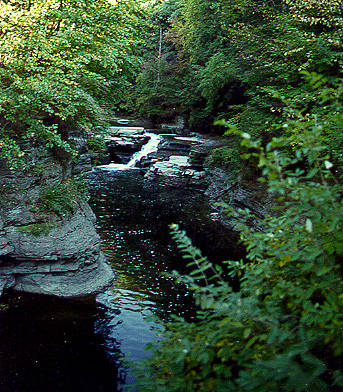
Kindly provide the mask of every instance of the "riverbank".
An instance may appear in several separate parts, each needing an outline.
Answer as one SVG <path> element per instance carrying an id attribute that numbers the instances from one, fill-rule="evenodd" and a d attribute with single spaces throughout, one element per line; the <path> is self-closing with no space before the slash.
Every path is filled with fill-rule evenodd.
<path id="1" fill-rule="evenodd" d="M 0 189 L 1 193 L 0 226 L 0 294 L 7 289 L 24 292 L 74 298 L 97 294 L 109 285 L 114 278 L 112 270 L 108 265 L 101 250 L 100 239 L 95 229 L 95 217 L 86 200 L 80 185 L 72 176 L 71 163 L 60 159 L 36 145 L 27 144 L 23 149 L 28 168 L 9 169 L 2 160 L 0 164 Z"/>
<path id="2" fill-rule="evenodd" d="M 191 189 L 195 192 L 203 194 L 207 199 L 211 210 L 210 218 L 230 230 L 239 231 L 239 225 L 243 222 L 257 230 L 261 230 L 261 222 L 270 209 L 271 201 L 265 190 L 264 186 L 251 179 L 246 180 L 248 171 L 243 168 L 239 174 L 235 171 L 226 170 L 209 163 L 211 154 L 227 145 L 227 141 L 222 137 L 199 134 L 182 129 L 176 125 L 167 125 L 162 129 L 147 130 L 141 126 L 142 122 L 135 123 L 133 119 L 117 119 L 115 125 L 110 128 L 104 139 L 107 147 L 107 153 L 103 159 L 109 164 L 100 166 L 101 170 L 114 171 L 120 171 L 130 169 L 140 170 L 146 181 L 162 187 L 166 186 L 183 189 Z M 235 217 L 229 217 L 226 211 L 231 207 L 235 213 Z M 120 125 L 120 121 L 124 121 L 124 125 Z M 167 128 L 169 133 L 164 133 Z"/>

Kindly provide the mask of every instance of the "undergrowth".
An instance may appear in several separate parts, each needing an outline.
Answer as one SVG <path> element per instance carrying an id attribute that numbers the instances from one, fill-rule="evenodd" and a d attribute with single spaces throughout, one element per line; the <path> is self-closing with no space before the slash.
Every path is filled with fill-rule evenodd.
<path id="1" fill-rule="evenodd" d="M 192 271 L 188 276 L 175 273 L 177 279 L 186 283 L 192 289 L 199 308 L 197 322 L 187 322 L 181 318 L 176 318 L 161 331 L 162 341 L 149 345 L 152 355 L 136 367 L 137 385 L 140 391 L 255 392 L 307 392 L 342 391 L 343 387 L 343 205 L 343 188 L 337 178 L 342 168 L 339 163 L 333 164 L 323 136 L 327 116 L 321 119 L 317 114 L 305 113 L 290 107 L 291 115 L 283 127 L 290 130 L 288 135 L 272 139 L 267 145 L 252 140 L 250 135 L 231 128 L 229 132 L 241 135 L 243 148 L 248 152 L 244 158 L 256 160 L 262 172 L 261 181 L 265 182 L 278 207 L 278 213 L 266 217 L 263 223 L 264 231 L 259 233 L 241 223 L 241 239 L 247 250 L 247 259 L 243 261 L 226 261 L 222 264 L 229 269 L 231 277 L 240 280 L 240 291 L 234 291 L 228 279 L 223 277 L 222 267 L 212 264 L 191 242 L 185 233 L 176 225 L 172 226 L 173 237 Z M 328 100 L 328 90 L 322 86 L 321 104 L 331 105 L 332 112 L 335 116 L 342 111 L 342 103 Z"/>
<path id="2" fill-rule="evenodd" d="M 34 236 L 34 237 L 38 237 L 42 235 L 48 235 L 51 231 L 53 229 L 57 227 L 55 223 L 49 222 L 45 222 L 41 223 L 37 223 L 19 227 L 16 229 L 20 232 L 30 234 Z"/>
<path id="3" fill-rule="evenodd" d="M 67 179 L 62 183 L 44 188 L 41 193 L 37 204 L 40 210 L 44 212 L 53 213 L 60 217 L 70 216 L 78 209 L 80 200 L 84 199 L 87 194 L 87 184 L 81 179 Z"/>

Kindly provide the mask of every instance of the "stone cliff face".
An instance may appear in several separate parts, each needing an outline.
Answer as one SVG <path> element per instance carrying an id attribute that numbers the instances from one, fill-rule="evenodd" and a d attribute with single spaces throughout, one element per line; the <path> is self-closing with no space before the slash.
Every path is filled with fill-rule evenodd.
<path id="1" fill-rule="evenodd" d="M 21 170 L 11 171 L 0 161 L 0 295 L 4 289 L 11 288 L 15 290 L 64 297 L 81 297 L 98 293 L 111 283 L 113 279 L 113 273 L 106 261 L 100 247 L 100 239 L 94 227 L 95 216 L 86 202 L 80 197 L 72 201 L 73 207 L 69 213 L 56 213 L 39 209 L 39 199 L 43 189 L 56 186 L 66 181 L 71 171 L 52 156 L 48 155 L 38 148 L 33 149 L 28 147 L 26 153 L 28 157 L 30 170 Z"/>
<path id="2" fill-rule="evenodd" d="M 205 194 L 207 197 L 212 210 L 211 218 L 231 230 L 239 232 L 239 227 L 242 222 L 258 231 L 263 231 L 263 219 L 270 211 L 272 202 L 271 197 L 267 194 L 266 190 L 261 184 L 257 183 L 247 182 L 241 179 L 233 181 L 229 173 L 219 168 L 214 168 L 206 170 L 206 178 L 208 185 Z M 234 216 L 230 216 L 225 212 L 229 206 L 234 212 Z"/>

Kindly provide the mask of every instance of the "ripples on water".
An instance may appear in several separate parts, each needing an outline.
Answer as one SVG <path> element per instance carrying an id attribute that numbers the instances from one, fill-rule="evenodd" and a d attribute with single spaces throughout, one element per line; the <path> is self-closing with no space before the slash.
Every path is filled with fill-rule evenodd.
<path id="1" fill-rule="evenodd" d="M 205 246 L 205 250 L 213 260 L 226 258 L 228 249 L 223 235 L 205 219 L 207 207 L 201 197 L 192 190 L 164 188 L 144 181 L 138 170 L 117 173 L 95 170 L 89 178 L 91 197 L 90 203 L 98 218 L 98 231 L 102 239 L 103 249 L 117 276 L 114 286 L 96 298 L 96 302 L 80 303 L 27 295 L 7 297 L 7 310 L 0 312 L 0 392 L 67 392 L 106 392 L 121 391 L 124 385 L 133 383 L 133 377 L 123 359 L 140 360 L 146 356 L 145 344 L 157 339 L 158 321 L 146 321 L 153 315 L 167 321 L 172 313 L 192 320 L 195 311 L 193 301 L 186 287 L 176 284 L 173 279 L 163 274 L 173 270 L 186 271 L 175 244 L 170 239 L 168 223 L 180 223 L 200 243 Z"/>

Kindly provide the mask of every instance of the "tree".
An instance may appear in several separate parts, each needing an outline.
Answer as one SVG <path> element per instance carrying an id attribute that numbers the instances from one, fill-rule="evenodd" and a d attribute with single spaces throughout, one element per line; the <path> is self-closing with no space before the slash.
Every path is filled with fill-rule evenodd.
<path id="1" fill-rule="evenodd" d="M 167 82 L 156 89 L 150 82 L 150 77 L 146 74 L 139 78 L 137 85 L 138 102 L 142 112 L 152 106 L 159 108 L 159 113 L 163 113 L 168 106 L 178 108 L 180 112 L 188 115 L 190 126 L 196 129 L 210 129 L 214 119 L 225 118 L 240 126 L 243 131 L 251 131 L 252 125 L 256 136 L 261 136 L 268 140 L 272 135 L 270 124 L 283 121 L 283 104 L 270 98 L 269 90 L 278 91 L 281 95 L 302 103 L 306 101 L 310 104 L 312 97 L 308 93 L 300 75 L 301 71 L 315 72 L 334 77 L 340 76 L 342 59 L 341 28 L 342 30 L 342 2 L 334 0 L 326 2 L 302 0 L 297 1 L 217 0 L 187 0 L 162 3 L 160 4 L 173 4 L 177 11 L 164 27 L 166 47 L 177 61 L 172 64 L 166 63 L 161 71 Z M 155 12 L 163 19 L 161 8 L 157 8 Z M 168 86 L 173 85 L 177 87 L 171 90 Z M 162 101 L 163 105 L 157 106 Z"/>
<path id="2" fill-rule="evenodd" d="M 140 38 L 140 29 L 139 25 L 140 11 L 134 1 L 119 2 L 113 5 L 104 0 L 88 1 L 60 0 L 0 1 L 0 12 L 2 16 L 0 22 L 0 121 L 1 143 L 0 155 L 14 165 L 20 154 L 19 141 L 44 142 L 48 148 L 56 147 L 71 153 L 71 148 L 66 141 L 68 131 L 77 129 L 82 132 L 105 123 L 108 116 L 107 109 L 120 100 L 120 96 L 128 85 L 138 64 L 138 60 L 134 53 Z"/>

